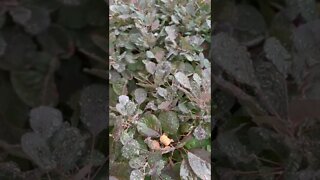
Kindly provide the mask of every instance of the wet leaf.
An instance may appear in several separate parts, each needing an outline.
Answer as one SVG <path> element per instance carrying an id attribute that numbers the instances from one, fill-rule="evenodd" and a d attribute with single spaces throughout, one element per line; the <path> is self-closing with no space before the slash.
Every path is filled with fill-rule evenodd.
<path id="1" fill-rule="evenodd" d="M 273 37 L 272 37 L 268 39 L 267 39 L 264 45 L 264 50 L 266 54 L 266 57 L 273 62 L 273 63 L 277 68 L 280 73 L 285 77 L 287 77 L 287 74 L 289 70 L 290 65 L 290 61 L 287 60 L 292 57 L 290 55 L 288 52 L 282 45 L 280 42 L 280 41 Z"/>
<path id="2" fill-rule="evenodd" d="M 33 133 L 27 133 L 22 136 L 21 141 L 22 149 L 40 168 L 49 170 L 54 168 L 58 165 L 54 159 L 53 154 L 52 154 L 48 145 L 45 140 L 45 139 L 42 138 L 40 134 L 35 133 L 31 132 Z"/>
<path id="3" fill-rule="evenodd" d="M 85 88 L 81 93 L 80 104 L 81 122 L 85 124 L 89 130 L 93 135 L 97 135 L 98 134 L 102 131 L 107 128 L 107 120 L 106 120 L 108 116 L 107 113 L 108 104 L 106 103 L 108 98 L 107 91 L 107 87 L 103 85 L 98 84 L 94 84 Z"/>
<path id="4" fill-rule="evenodd" d="M 254 71 L 251 59 L 245 47 L 241 46 L 236 40 L 224 33 L 219 33 L 213 37 L 214 41 L 212 43 L 212 54 L 214 62 L 231 76 L 241 83 L 247 84 L 252 86 L 256 86 L 256 80 L 254 75 Z"/>
<path id="5" fill-rule="evenodd" d="M 37 133 L 41 135 L 44 139 L 50 138 L 54 133 L 56 131 L 61 127 L 63 119 L 62 114 L 59 110 L 51 107 L 45 106 L 41 106 L 31 110 L 30 115 L 30 125 L 33 130 Z"/>
<path id="6" fill-rule="evenodd" d="M 59 167 L 61 167 L 66 171 L 67 171 L 75 167 L 76 163 L 80 158 L 83 152 L 85 146 L 85 142 L 83 137 L 81 135 L 79 129 L 71 127 L 65 127 L 67 128 L 62 128 L 55 134 L 50 142 L 50 144 L 53 149 L 52 153 Z"/>

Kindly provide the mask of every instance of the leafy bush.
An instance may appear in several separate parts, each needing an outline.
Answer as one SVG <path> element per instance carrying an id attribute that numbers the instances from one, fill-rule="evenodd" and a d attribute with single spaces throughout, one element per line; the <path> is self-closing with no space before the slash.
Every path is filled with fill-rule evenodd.
<path id="1" fill-rule="evenodd" d="M 320 51 L 319 47 L 320 39 L 319 33 L 320 29 L 319 10 L 316 6 L 317 2 L 313 0 L 302 1 L 296 0 L 275 0 L 267 1 L 253 0 L 251 1 L 215 1 L 215 26 L 211 49 L 213 72 L 213 83 L 218 87 L 214 90 L 213 99 L 217 108 L 212 112 L 218 120 L 217 124 L 219 131 L 213 142 L 214 166 L 215 174 L 214 178 L 219 179 L 256 180 L 275 179 L 294 180 L 315 179 L 319 178 L 319 112 L 319 73 Z"/>
<path id="2" fill-rule="evenodd" d="M 118 1 L 110 6 L 109 47 L 109 80 L 110 136 L 109 140 L 110 150 L 110 177 L 118 179 L 188 179 L 192 178 L 211 179 L 210 157 L 211 147 L 210 141 L 211 137 L 210 121 L 211 113 L 211 84 L 210 80 L 211 66 L 207 58 L 207 48 L 211 38 L 210 3 L 205 1 L 169 0 L 141 0 L 132 2 Z"/>
<path id="3" fill-rule="evenodd" d="M 107 41 L 105 37 L 106 18 L 108 10 L 105 1 L 75 0 L 25 0 L 21 1 L 13 0 L 0 1 L 0 179 L 81 179 L 89 176 L 93 179 L 106 179 L 106 161 L 107 143 L 105 139 L 107 135 L 107 87 L 106 82 L 96 76 L 102 77 L 106 80 L 106 67 Z"/>

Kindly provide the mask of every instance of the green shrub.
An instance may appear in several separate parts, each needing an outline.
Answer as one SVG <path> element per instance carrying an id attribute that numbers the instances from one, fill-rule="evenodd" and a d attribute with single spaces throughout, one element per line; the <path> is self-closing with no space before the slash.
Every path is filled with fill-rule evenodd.
<path id="1" fill-rule="evenodd" d="M 119 179 L 148 179 L 152 177 L 158 179 L 189 179 L 197 176 L 202 179 L 210 179 L 210 160 L 211 146 L 209 142 L 211 137 L 210 127 L 211 107 L 211 84 L 210 80 L 211 66 L 206 56 L 207 44 L 210 43 L 211 27 L 210 3 L 202 1 L 174 0 L 153 0 L 149 1 L 139 0 L 132 3 L 118 1 L 110 6 L 109 43 L 109 66 L 110 126 L 110 175 Z"/>

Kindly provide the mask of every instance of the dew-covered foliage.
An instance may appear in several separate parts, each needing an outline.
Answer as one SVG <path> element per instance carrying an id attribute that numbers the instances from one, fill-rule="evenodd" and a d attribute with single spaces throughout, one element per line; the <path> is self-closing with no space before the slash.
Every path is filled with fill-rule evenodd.
<path id="1" fill-rule="evenodd" d="M 120 0 L 115 2 L 110 6 L 109 25 L 109 141 L 109 149 L 110 157 L 109 171 L 111 179 L 127 180 L 160 179 L 198 179 L 209 180 L 211 176 L 210 154 L 211 150 L 211 128 L 210 124 L 211 114 L 211 64 L 208 59 L 208 49 L 211 39 L 211 6 L 210 1 L 196 0 L 134 0 L 130 1 Z"/>
<path id="2" fill-rule="evenodd" d="M 217 129 L 212 143 L 214 179 L 243 180 L 304 180 L 319 179 L 320 157 L 319 145 L 320 139 L 319 133 L 320 103 L 319 75 L 320 69 L 320 16 L 319 1 L 311 0 L 227 0 L 223 1 L 215 0 L 213 4 L 213 14 L 214 34 L 211 41 L 210 61 L 213 69 L 212 82 L 214 86 L 212 100 L 215 104 L 213 115 Z"/>
<path id="3" fill-rule="evenodd" d="M 102 0 L 0 0 L 0 180 L 55 180 L 72 179 L 79 180 L 83 179 L 100 180 L 107 178 L 107 153 L 108 147 L 106 139 L 108 135 L 107 130 L 108 125 L 107 120 L 108 97 L 107 90 L 107 42 L 106 33 L 108 10 L 108 4 Z"/>

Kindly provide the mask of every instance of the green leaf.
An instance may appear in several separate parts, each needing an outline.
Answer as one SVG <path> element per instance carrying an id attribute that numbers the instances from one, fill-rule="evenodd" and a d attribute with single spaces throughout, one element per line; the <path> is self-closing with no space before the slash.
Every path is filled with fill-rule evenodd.
<path id="1" fill-rule="evenodd" d="M 150 128 L 151 128 L 156 131 L 159 132 L 161 131 L 161 123 L 157 117 L 153 114 L 149 113 L 145 113 L 147 114 L 144 114 L 140 121 L 144 123 Z"/>
<path id="2" fill-rule="evenodd" d="M 172 111 L 168 111 L 166 112 L 162 112 L 159 114 L 159 118 L 161 122 L 162 126 L 162 128 L 163 132 L 169 134 L 173 135 L 177 133 L 179 126 L 179 121 L 178 117 L 176 113 Z"/>
<path id="3" fill-rule="evenodd" d="M 159 132 L 156 131 L 148 127 L 145 123 L 139 122 L 137 124 L 137 129 L 140 134 L 148 137 L 160 137 L 160 136 Z"/>
<path id="4" fill-rule="evenodd" d="M 210 145 L 210 139 L 198 140 L 195 138 L 190 138 L 192 139 L 188 140 L 184 146 L 188 149 L 202 148 L 208 145 Z"/>

